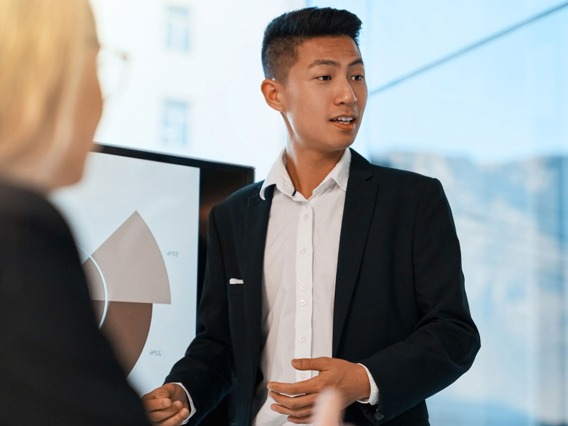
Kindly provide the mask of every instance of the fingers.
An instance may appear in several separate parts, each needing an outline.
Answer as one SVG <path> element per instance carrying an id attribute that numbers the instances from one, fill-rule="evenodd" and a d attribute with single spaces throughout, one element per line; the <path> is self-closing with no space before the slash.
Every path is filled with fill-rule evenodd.
<path id="1" fill-rule="evenodd" d="M 268 382 L 268 389 L 278 393 L 281 393 L 289 395 L 295 395 L 319 392 L 323 388 L 322 375 L 319 375 L 314 378 L 294 383 Z M 333 368 L 337 360 L 326 357 L 322 357 L 318 358 L 311 358 L 292 359 L 292 365 L 296 370 L 308 371 L 310 370 L 322 372 Z"/>
<path id="2" fill-rule="evenodd" d="M 292 360 L 292 365 L 295 369 L 304 371 L 306 370 L 323 371 L 329 369 L 333 364 L 333 359 L 326 357 L 321 357 L 317 358 L 301 358 Z"/>
<path id="3" fill-rule="evenodd" d="M 149 419 L 154 425 L 165 426 L 177 426 L 189 416 L 189 410 L 187 407 L 185 392 L 179 386 L 172 384 L 167 384 L 143 396 L 142 399 L 144 405 Z"/>
<path id="4" fill-rule="evenodd" d="M 279 394 L 290 395 L 297 395 L 317 393 L 323 389 L 327 384 L 323 378 L 321 374 L 310 379 L 293 383 L 269 382 L 267 385 L 268 389 Z M 335 359 L 324 357 L 308 359 L 306 358 L 292 360 L 292 366 L 298 370 L 313 370 L 322 372 L 323 371 L 332 368 L 334 360 Z"/>
<path id="5" fill-rule="evenodd" d="M 177 402 L 168 409 L 160 411 L 155 411 L 147 414 L 148 418 L 154 425 L 159 426 L 179 426 L 189 415 L 189 410 L 181 405 L 181 403 Z"/>
<path id="6" fill-rule="evenodd" d="M 155 424 L 158 424 L 162 426 L 167 426 L 180 424 L 189 414 L 189 410 L 183 407 L 183 404 L 179 401 L 172 402 L 170 399 L 155 399 L 152 404 L 145 403 L 148 418 Z"/>
<path id="7" fill-rule="evenodd" d="M 147 407 L 147 416 L 151 422 L 155 425 L 166 426 L 175 426 L 180 425 L 182 421 L 186 419 L 189 415 L 189 410 L 183 406 L 182 402 L 176 401 L 165 408 L 161 409 L 157 409 L 150 411 Z"/>
<path id="8" fill-rule="evenodd" d="M 303 394 L 317 393 L 321 388 L 319 385 L 319 379 L 317 377 L 307 380 L 294 383 L 290 383 L 270 382 L 267 385 L 268 389 L 276 393 L 290 396 L 305 395 Z"/>
<path id="9" fill-rule="evenodd" d="M 155 397 L 148 394 L 142 397 L 143 404 L 148 412 L 169 409 L 173 404 L 172 400 L 167 397 Z"/>
<path id="10" fill-rule="evenodd" d="M 164 386 L 162 386 L 157 388 L 149 393 L 148 393 L 143 396 L 143 399 L 160 398 L 169 398 L 171 395 L 168 387 Z"/>
<path id="11" fill-rule="evenodd" d="M 288 421 L 298 424 L 303 424 L 310 423 L 314 404 L 318 394 L 312 394 L 296 396 L 289 396 L 270 391 L 269 395 L 276 403 L 271 405 L 271 409 L 276 412 L 288 416 Z"/>
<path id="12" fill-rule="evenodd" d="M 159 426 L 180 426 L 183 421 L 189 416 L 189 411 L 187 408 L 183 408 L 172 416 L 165 419 L 159 421 L 155 421 L 150 418 L 154 425 Z"/>
<path id="13" fill-rule="evenodd" d="M 170 389 L 164 386 L 162 386 L 146 394 L 142 397 L 142 401 L 147 411 L 153 411 L 167 409 L 171 407 L 173 403 L 172 396 Z"/>
<path id="14" fill-rule="evenodd" d="M 293 410 L 300 410 L 304 408 L 313 406 L 317 396 L 317 394 L 312 394 L 296 396 L 289 396 L 280 394 L 270 391 L 269 396 L 278 404 L 288 409 Z"/>

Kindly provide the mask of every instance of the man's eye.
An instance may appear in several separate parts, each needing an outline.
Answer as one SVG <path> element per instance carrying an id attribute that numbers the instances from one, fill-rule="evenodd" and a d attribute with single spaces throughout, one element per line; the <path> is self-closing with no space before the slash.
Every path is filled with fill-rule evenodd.
<path id="1" fill-rule="evenodd" d="M 361 81 L 365 79 L 364 75 L 355 75 L 351 78 L 356 81 Z"/>
<path id="2" fill-rule="evenodd" d="M 331 80 L 331 76 L 325 75 L 323 76 L 318 76 L 317 79 L 321 81 L 329 81 Z"/>

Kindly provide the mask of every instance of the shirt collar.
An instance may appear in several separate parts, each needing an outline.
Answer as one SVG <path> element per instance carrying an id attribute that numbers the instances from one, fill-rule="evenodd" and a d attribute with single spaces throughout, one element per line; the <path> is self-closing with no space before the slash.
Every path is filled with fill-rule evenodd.
<path id="1" fill-rule="evenodd" d="M 295 189 L 293 184 L 286 169 L 286 151 L 285 147 L 280 153 L 270 170 L 260 190 L 260 197 L 265 201 L 265 191 L 270 186 L 275 185 L 278 190 L 284 194 L 291 197 L 295 194 Z M 350 149 L 345 149 L 344 153 L 337 164 L 314 191 L 314 195 L 322 192 L 330 186 L 330 182 L 336 184 L 344 191 L 346 191 L 349 175 L 349 171 L 351 159 L 351 154 Z"/>

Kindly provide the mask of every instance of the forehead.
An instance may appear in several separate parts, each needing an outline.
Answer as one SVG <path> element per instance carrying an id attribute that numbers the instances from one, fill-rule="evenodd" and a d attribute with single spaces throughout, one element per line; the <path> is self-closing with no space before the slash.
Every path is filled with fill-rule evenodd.
<path id="1" fill-rule="evenodd" d="M 347 36 L 326 36 L 307 39 L 297 46 L 297 58 L 296 65 L 303 67 L 310 66 L 312 63 L 323 60 L 332 60 L 341 64 L 349 64 L 356 60 L 361 58 L 361 54 L 354 40 Z"/>

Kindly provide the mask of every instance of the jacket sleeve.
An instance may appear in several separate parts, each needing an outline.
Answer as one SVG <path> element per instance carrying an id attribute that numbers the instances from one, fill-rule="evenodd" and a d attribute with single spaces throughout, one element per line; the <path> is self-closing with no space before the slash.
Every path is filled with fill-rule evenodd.
<path id="1" fill-rule="evenodd" d="M 460 248 L 450 208 L 441 185 L 436 179 L 428 179 L 416 207 L 412 236 L 412 266 L 417 320 L 413 329 L 407 337 L 387 347 L 361 362 L 369 369 L 379 388 L 379 402 L 373 414 L 376 422 L 381 423 L 390 420 L 448 386 L 469 369 L 480 346 L 479 333 L 471 317 L 465 290 L 461 262 Z M 371 408 L 366 406 L 365 410 L 370 414 Z"/>

